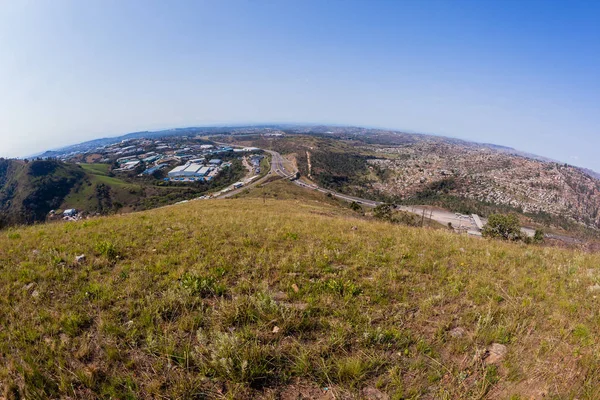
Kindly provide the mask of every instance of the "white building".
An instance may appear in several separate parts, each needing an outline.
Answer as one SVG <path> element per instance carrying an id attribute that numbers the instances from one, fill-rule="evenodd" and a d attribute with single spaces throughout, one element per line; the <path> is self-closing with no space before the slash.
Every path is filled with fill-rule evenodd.
<path id="1" fill-rule="evenodd" d="M 181 165 L 183 166 L 178 166 L 176 167 L 172 170 L 168 172 L 168 176 L 171 177 L 177 177 L 182 176 L 182 172 L 187 168 L 187 165 Z"/>
<path id="2" fill-rule="evenodd" d="M 211 170 L 211 167 L 203 167 L 198 171 L 198 175 L 200 176 L 204 176 L 208 174 Z"/>
<path id="3" fill-rule="evenodd" d="M 193 164 L 188 164 L 176 167 L 168 173 L 169 178 L 178 177 L 197 177 L 204 176 L 207 171 L 203 171 L 209 168 L 202 165 L 198 164 L 191 163 Z"/>

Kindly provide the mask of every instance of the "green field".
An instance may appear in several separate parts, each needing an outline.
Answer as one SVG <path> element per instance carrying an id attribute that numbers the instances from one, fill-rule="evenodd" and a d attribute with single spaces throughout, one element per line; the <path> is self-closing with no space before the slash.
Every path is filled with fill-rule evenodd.
<path id="1" fill-rule="evenodd" d="M 237 199 L 198 201 L 139 213 L 6 230 L 0 234 L 0 393 L 9 398 L 186 398 L 358 398 L 396 398 L 461 399 L 600 398 L 599 329 L 600 255 L 470 238 L 445 231 L 392 225 L 361 216 L 319 193 L 303 191 L 282 180 L 263 187 L 270 192 Z M 497 360 L 486 353 L 490 348 L 507 350 Z M 76 262 L 76 256 L 83 253 L 86 259 Z"/>

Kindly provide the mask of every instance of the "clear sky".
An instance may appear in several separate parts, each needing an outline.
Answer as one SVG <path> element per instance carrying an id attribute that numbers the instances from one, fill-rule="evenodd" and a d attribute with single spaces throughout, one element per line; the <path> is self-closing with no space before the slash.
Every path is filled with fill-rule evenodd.
<path id="1" fill-rule="evenodd" d="M 90 139 L 135 131 L 209 124 L 289 122 L 328 123 L 381 127 L 444 135 L 509 146 L 600 171 L 600 10 L 600 1 L 449 0 L 382 1 L 320 0 L 184 1 L 120 0 L 52 1 L 0 0 L 0 156 L 21 156 Z"/>

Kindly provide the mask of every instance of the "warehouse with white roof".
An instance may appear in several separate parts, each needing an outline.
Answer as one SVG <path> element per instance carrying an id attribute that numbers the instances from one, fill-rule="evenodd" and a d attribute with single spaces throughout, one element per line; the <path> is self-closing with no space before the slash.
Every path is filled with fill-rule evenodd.
<path id="1" fill-rule="evenodd" d="M 206 167 L 200 164 L 190 163 L 192 164 L 188 164 L 176 167 L 168 173 L 168 178 L 185 177 L 202 177 L 209 173 L 212 167 Z"/>

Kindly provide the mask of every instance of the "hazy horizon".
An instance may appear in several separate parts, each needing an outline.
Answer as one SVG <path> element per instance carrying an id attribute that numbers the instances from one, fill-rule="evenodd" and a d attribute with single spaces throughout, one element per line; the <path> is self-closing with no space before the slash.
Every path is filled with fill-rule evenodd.
<path id="1" fill-rule="evenodd" d="M 596 148 L 600 147 L 600 114 L 595 110 L 600 102 L 600 26 L 600 5 L 587 2 L 487 2 L 431 0 L 427 2 L 413 1 L 248 2 L 232 0 L 163 2 L 134 0 L 44 1 L 32 2 L 6 2 L 0 10 L 0 49 L 4 58 L 0 68 L 0 156 L 25 156 L 86 141 L 130 132 L 192 126 L 277 124 L 316 124 L 369 127 L 429 134 L 504 146 L 600 171 Z"/>

